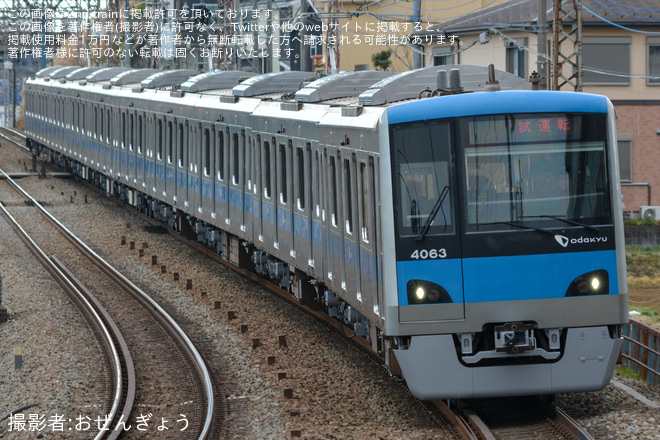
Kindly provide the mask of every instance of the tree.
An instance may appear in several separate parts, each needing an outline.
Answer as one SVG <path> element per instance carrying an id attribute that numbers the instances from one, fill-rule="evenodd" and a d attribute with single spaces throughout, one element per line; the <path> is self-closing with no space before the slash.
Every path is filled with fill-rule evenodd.
<path id="1" fill-rule="evenodd" d="M 379 69 L 385 71 L 391 66 L 392 62 L 390 59 L 391 55 L 391 51 L 387 50 L 382 51 L 372 55 L 371 59 L 376 69 Z"/>

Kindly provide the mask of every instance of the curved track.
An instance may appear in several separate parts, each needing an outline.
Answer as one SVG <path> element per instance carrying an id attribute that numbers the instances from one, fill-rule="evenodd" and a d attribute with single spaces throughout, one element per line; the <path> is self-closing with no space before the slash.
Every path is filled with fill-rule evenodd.
<path id="1" fill-rule="evenodd" d="M 525 440 L 592 440 L 591 435 L 563 411 L 552 404 L 548 404 L 537 397 L 516 397 L 518 398 L 484 399 L 460 402 L 460 411 L 480 440 L 512 439 Z"/>
<path id="2" fill-rule="evenodd" d="M 127 427 L 137 419 L 136 406 L 163 407 L 172 402 L 184 402 L 186 412 L 192 417 L 186 419 L 186 438 L 209 439 L 219 423 L 215 422 L 214 396 L 209 373 L 201 357 L 190 340 L 174 321 L 160 307 L 135 285 L 120 274 L 54 218 L 35 200 L 26 193 L 4 172 L 0 171 L 5 182 L 0 190 L 3 212 L 32 252 L 81 307 L 94 327 L 105 349 L 110 379 L 104 388 L 112 391 L 107 398 L 108 407 L 103 409 L 108 416 L 96 438 L 117 438 L 126 432 L 117 428 L 122 422 Z M 63 234 L 71 244 L 64 246 L 62 238 Z M 117 324 L 110 317 L 109 313 L 116 317 Z M 65 267 L 61 261 L 66 261 L 70 268 Z M 22 218 L 20 225 L 15 218 Z M 34 213 L 38 209 L 43 215 Z M 123 340 L 122 333 L 128 336 Z M 14 189 L 9 192 L 8 185 Z M 180 407 L 177 414 L 184 410 Z"/>

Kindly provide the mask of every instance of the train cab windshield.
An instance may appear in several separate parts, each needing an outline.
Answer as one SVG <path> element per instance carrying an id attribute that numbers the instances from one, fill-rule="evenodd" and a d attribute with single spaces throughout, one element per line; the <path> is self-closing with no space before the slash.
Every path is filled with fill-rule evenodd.
<path id="1" fill-rule="evenodd" d="M 395 147 L 393 152 L 394 156 L 396 196 L 398 200 L 396 207 L 398 222 L 397 232 L 402 236 L 421 238 L 428 233 L 432 235 L 441 234 L 451 234 L 455 232 L 452 208 L 455 190 L 452 186 L 454 168 L 451 163 L 451 138 L 450 121 L 434 121 L 395 127 L 392 133 L 392 143 Z"/>
<path id="2" fill-rule="evenodd" d="M 466 232 L 480 232 L 526 228 L 542 230 L 570 225 L 590 228 L 613 224 L 606 147 L 606 116 L 597 114 L 518 114 L 477 116 L 392 126 L 391 137 L 393 158 L 395 209 L 398 237 L 419 238 L 426 235 L 454 234 L 457 218 L 462 218 Z M 456 218 L 456 201 L 460 201 L 461 216 Z"/>
<path id="3" fill-rule="evenodd" d="M 477 231 L 518 228 L 525 225 L 543 228 L 564 227 L 568 224 L 590 227 L 612 223 L 612 218 L 606 149 L 605 117 L 599 115 L 543 114 L 499 115 L 462 118 L 459 123 L 465 172 L 464 183 L 467 214 L 467 231 Z"/>

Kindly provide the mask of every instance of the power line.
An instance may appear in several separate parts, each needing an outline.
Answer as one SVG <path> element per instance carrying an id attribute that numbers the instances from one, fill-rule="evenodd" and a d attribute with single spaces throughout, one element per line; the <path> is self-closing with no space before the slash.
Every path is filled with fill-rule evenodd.
<path id="1" fill-rule="evenodd" d="M 660 20 L 660 17 L 642 17 L 638 15 L 629 14 L 609 7 L 601 3 L 597 0 L 591 0 L 595 3 L 609 10 L 622 15 L 635 18 L 637 19 L 652 20 Z"/>
<path id="2" fill-rule="evenodd" d="M 620 6 L 629 9 L 641 11 L 646 12 L 660 12 L 660 9 L 648 9 L 638 8 L 622 4 L 616 2 L 611 0 L 606 0 L 618 6 Z"/>
<path id="3" fill-rule="evenodd" d="M 627 27 L 613 22 L 609 20 L 602 17 L 583 5 L 583 9 L 592 14 L 600 20 L 618 28 L 632 32 L 650 35 L 660 35 L 660 32 L 646 31 L 638 30 Z"/>

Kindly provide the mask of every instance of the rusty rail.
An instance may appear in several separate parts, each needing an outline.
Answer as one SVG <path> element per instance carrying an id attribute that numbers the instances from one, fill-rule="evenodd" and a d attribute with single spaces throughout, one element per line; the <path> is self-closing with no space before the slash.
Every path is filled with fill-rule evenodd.
<path id="1" fill-rule="evenodd" d="M 660 336 L 660 331 L 650 326 L 630 318 L 630 322 L 624 326 L 623 331 L 624 342 L 621 355 L 624 364 L 635 371 L 642 379 L 652 385 L 660 385 L 660 354 L 659 350 Z"/>

